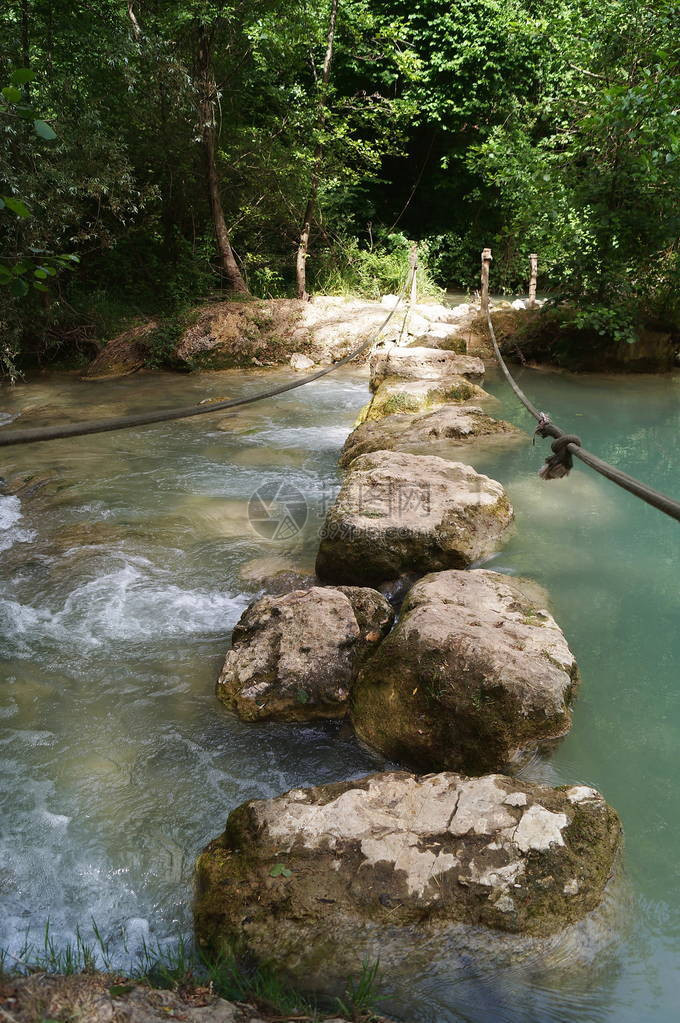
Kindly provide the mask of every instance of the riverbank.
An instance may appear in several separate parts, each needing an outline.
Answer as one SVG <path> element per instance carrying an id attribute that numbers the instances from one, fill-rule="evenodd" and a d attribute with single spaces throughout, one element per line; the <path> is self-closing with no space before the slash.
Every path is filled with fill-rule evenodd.
<path id="1" fill-rule="evenodd" d="M 316 296 L 311 302 L 283 299 L 217 302 L 197 308 L 171 322 L 152 320 L 141 322 L 106 343 L 84 372 L 89 380 L 132 374 L 150 366 L 184 371 L 211 370 L 289 365 L 301 370 L 338 361 L 369 338 L 463 350 L 491 361 L 493 357 L 484 318 L 475 302 L 423 301 L 412 310 L 404 303 L 384 330 L 380 329 L 397 296 L 385 296 L 380 302 L 335 296 Z M 662 329 L 640 328 L 633 344 L 609 338 L 586 325 L 576 326 L 576 311 L 558 306 L 530 310 L 523 300 L 496 299 L 491 308 L 500 345 L 508 359 L 531 365 L 545 365 L 579 371 L 636 373 L 666 372 L 678 365 L 680 338 Z"/>

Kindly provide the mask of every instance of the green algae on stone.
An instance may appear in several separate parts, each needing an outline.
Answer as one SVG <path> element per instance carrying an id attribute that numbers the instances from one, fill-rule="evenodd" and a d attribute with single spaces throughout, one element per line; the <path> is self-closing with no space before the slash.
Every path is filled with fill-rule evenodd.
<path id="1" fill-rule="evenodd" d="M 445 942 L 453 933 L 457 945 L 514 955 L 529 947 L 540 955 L 541 940 L 570 928 L 597 909 L 616 864 L 621 832 L 618 817 L 595 790 L 584 787 L 549 788 L 495 774 L 476 779 L 450 773 L 419 777 L 403 772 L 388 772 L 353 781 L 293 790 L 274 799 L 248 801 L 230 814 L 224 834 L 208 845 L 197 860 L 195 923 L 198 945 L 212 956 L 234 953 L 270 965 L 305 988 L 332 993 L 354 969 L 357 961 L 380 959 L 382 967 L 396 971 L 423 941 Z M 278 863 L 287 868 L 272 875 Z"/>

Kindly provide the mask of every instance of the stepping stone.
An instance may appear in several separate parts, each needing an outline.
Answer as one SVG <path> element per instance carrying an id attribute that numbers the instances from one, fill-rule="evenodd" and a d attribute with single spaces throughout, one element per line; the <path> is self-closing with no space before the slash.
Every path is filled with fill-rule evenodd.
<path id="1" fill-rule="evenodd" d="M 602 900 L 616 861 L 621 835 L 618 817 L 597 791 L 581 786 L 555 789 L 496 775 L 471 779 L 451 772 L 420 777 L 398 771 L 306 789 L 298 788 L 276 798 L 246 802 L 230 814 L 224 834 L 208 845 L 198 860 L 194 927 L 199 945 L 212 959 L 236 953 L 273 967 L 308 990 L 337 994 L 362 961 L 379 962 L 394 978 L 424 945 L 425 959 L 450 947 L 452 957 L 465 953 L 503 967 L 530 953 L 537 963 L 554 950 L 560 933 L 569 933 L 569 963 L 578 958 L 579 941 L 593 955 L 610 941 L 605 901 L 600 915 L 592 913 Z M 572 926 L 588 915 L 582 933 Z"/>
<path id="2" fill-rule="evenodd" d="M 483 402 L 495 401 L 490 394 L 464 377 L 454 375 L 443 377 L 439 381 L 386 379 L 381 382 L 369 404 L 361 410 L 357 422 L 359 424 L 367 420 L 376 420 L 395 413 L 413 413 L 432 410 L 448 403 Z"/>
<path id="3" fill-rule="evenodd" d="M 234 629 L 232 644 L 217 684 L 217 696 L 245 721 L 270 719 L 296 721 L 346 716 L 351 688 L 361 664 L 377 647 L 392 623 L 394 613 L 386 600 L 375 590 L 353 587 L 333 588 L 313 587 L 276 596 L 265 596 L 253 602 L 246 610 Z"/>
<path id="4" fill-rule="evenodd" d="M 550 749 L 571 728 L 571 705 L 578 683 L 577 665 L 563 634 L 547 608 L 544 594 L 532 583 L 486 570 L 437 572 L 418 581 L 407 594 L 398 624 L 361 673 L 352 693 L 352 719 L 358 737 L 385 756 L 419 770 L 461 770 L 470 773 L 515 769 L 538 751 Z"/>
<path id="5" fill-rule="evenodd" d="M 340 456 L 340 465 L 345 467 L 359 455 L 380 450 L 396 450 L 415 454 L 431 452 L 446 457 L 446 449 L 482 438 L 511 443 L 528 439 L 524 433 L 509 423 L 491 417 L 479 407 L 469 405 L 459 406 L 446 405 L 436 410 L 417 415 L 397 414 L 387 416 L 378 421 L 367 421 L 357 427 L 347 439 Z"/>
<path id="6" fill-rule="evenodd" d="M 443 377 L 457 375 L 474 382 L 482 380 L 485 372 L 484 363 L 479 358 L 433 348 L 388 346 L 376 349 L 371 355 L 369 361 L 371 390 L 375 390 L 383 380 L 389 377 L 412 380 L 439 380 Z"/>
<path id="7" fill-rule="evenodd" d="M 410 572 L 423 573 L 451 567 L 464 568 L 495 551 L 514 515 L 501 484 L 476 472 L 471 466 L 434 457 L 386 451 L 378 451 L 360 456 L 351 463 L 336 501 L 327 514 L 316 564 L 316 575 L 327 582 L 357 585 L 376 585 Z"/>

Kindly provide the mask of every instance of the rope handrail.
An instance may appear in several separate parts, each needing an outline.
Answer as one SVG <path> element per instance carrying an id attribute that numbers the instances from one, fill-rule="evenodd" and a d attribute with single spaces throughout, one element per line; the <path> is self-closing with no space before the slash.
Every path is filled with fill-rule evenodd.
<path id="1" fill-rule="evenodd" d="M 12 430 L 0 429 L 0 447 L 4 447 L 48 441 L 56 439 L 108 432 L 213 413 L 221 410 L 239 407 L 277 396 L 298 388 L 323 377 L 352 361 L 372 346 L 386 328 L 401 304 L 416 272 L 415 267 L 408 272 L 396 301 L 383 321 L 370 338 L 357 346 L 345 356 L 331 365 L 297 380 L 252 395 L 221 401 L 106 419 L 60 425 Z"/>
<path id="2" fill-rule="evenodd" d="M 536 421 L 538 425 L 535 431 L 540 437 L 553 437 L 553 459 L 547 459 L 548 464 L 555 458 L 568 471 L 572 456 L 577 458 L 604 477 L 675 520 L 680 522 L 680 502 L 652 488 L 600 458 L 583 447 L 579 438 L 567 433 L 551 422 L 548 416 L 537 409 L 515 381 L 504 360 L 498 345 L 489 309 L 486 309 L 486 315 L 489 332 L 496 358 L 506 380 L 519 400 Z M 551 472 L 546 472 L 543 478 L 550 478 Z"/>

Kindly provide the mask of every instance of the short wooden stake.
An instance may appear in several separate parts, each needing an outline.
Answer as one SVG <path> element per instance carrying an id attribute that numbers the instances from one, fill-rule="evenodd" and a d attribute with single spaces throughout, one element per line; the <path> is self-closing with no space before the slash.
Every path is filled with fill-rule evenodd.
<path id="1" fill-rule="evenodd" d="M 534 253 L 535 254 L 530 254 L 530 276 L 528 298 L 528 308 L 535 308 L 536 303 L 538 255 Z"/>
<path id="2" fill-rule="evenodd" d="M 481 311 L 486 314 L 489 310 L 489 276 L 490 264 L 492 260 L 491 248 L 483 248 L 481 256 Z"/>
<path id="3" fill-rule="evenodd" d="M 411 246 L 409 262 L 410 264 L 410 271 L 412 275 L 410 297 L 410 302 L 411 310 L 412 312 L 417 302 L 417 279 L 418 257 L 418 243 L 414 242 Z"/>

